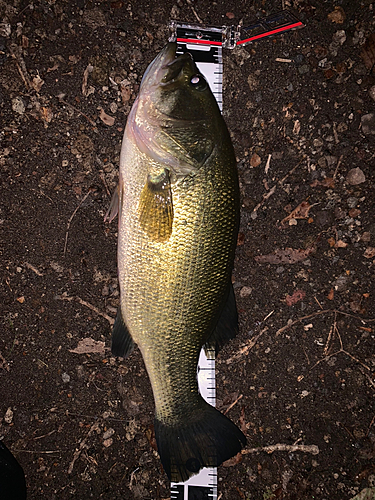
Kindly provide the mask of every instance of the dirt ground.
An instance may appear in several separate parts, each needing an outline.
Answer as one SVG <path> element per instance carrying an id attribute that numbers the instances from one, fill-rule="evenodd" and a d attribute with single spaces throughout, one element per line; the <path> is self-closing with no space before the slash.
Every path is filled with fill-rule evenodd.
<path id="1" fill-rule="evenodd" d="M 238 2 L 195 0 L 164 1 L 0 0 L 0 156 L 1 178 L 0 217 L 1 276 L 0 383 L 0 435 L 25 469 L 29 499 L 169 499 L 169 484 L 152 445 L 153 401 L 148 378 L 138 349 L 125 362 L 111 357 L 109 349 L 111 326 L 119 300 L 116 264 L 116 225 L 102 222 L 117 180 L 121 139 L 128 114 L 146 67 L 167 40 L 169 19 L 214 25 L 248 23 L 289 6 L 307 27 L 224 53 L 224 115 L 232 135 L 238 161 L 242 201 L 241 226 L 233 276 L 240 318 L 240 335 L 220 353 L 217 362 L 217 404 L 247 434 L 248 446 L 243 454 L 218 469 L 219 497 L 223 499 L 347 500 L 375 484 L 375 298 L 374 279 L 375 262 L 374 155 L 375 131 L 375 40 L 365 43 L 375 30 L 373 3 L 369 0 L 258 0 Z M 74 352 L 82 339 L 91 339 L 90 352 Z"/>

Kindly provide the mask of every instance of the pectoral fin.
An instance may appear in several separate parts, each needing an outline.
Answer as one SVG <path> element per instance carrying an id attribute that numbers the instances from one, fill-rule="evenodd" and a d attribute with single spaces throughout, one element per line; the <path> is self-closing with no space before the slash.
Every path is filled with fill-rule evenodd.
<path id="1" fill-rule="evenodd" d="M 104 218 L 104 222 L 108 221 L 110 223 L 113 221 L 118 214 L 120 210 L 120 185 L 119 183 L 116 187 L 115 191 L 113 193 L 109 207 L 106 213 Z"/>
<path id="2" fill-rule="evenodd" d="M 173 219 L 173 211 L 172 196 L 169 172 L 167 169 L 164 169 L 156 175 L 149 175 L 140 197 L 139 208 L 139 218 L 141 227 L 151 239 L 159 242 L 163 242 L 169 239 L 172 231 Z"/>
<path id="3" fill-rule="evenodd" d="M 112 333 L 112 341 L 111 350 L 113 355 L 116 356 L 125 358 L 131 353 L 135 345 L 132 339 L 121 313 L 121 306 L 119 306 Z"/>

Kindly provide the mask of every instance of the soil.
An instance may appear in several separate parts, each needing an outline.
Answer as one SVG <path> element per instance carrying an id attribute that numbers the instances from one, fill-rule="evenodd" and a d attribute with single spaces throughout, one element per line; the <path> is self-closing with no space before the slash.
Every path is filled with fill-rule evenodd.
<path id="1" fill-rule="evenodd" d="M 62 0 L 0 0 L 0 164 L 1 168 L 0 229 L 1 234 L 0 435 L 25 469 L 29 499 L 169 499 L 169 484 L 153 446 L 153 397 L 139 350 L 123 361 L 110 356 L 111 326 L 119 300 L 116 264 L 116 225 L 103 222 L 116 183 L 123 130 L 145 68 L 167 41 L 170 18 L 197 24 L 197 18 L 212 26 L 245 24 L 289 6 L 307 27 L 224 53 L 224 115 L 232 135 L 238 161 L 242 202 L 241 225 L 233 277 L 240 318 L 240 335 L 221 351 L 217 360 L 217 404 L 248 436 L 246 452 L 217 469 L 220 499 L 343 500 L 375 485 L 375 298 L 374 280 L 375 262 L 374 155 L 375 43 L 365 42 L 374 31 L 374 4 L 367 0 L 284 0 L 231 2 L 202 0 L 154 2 Z M 82 339 L 91 339 L 91 352 L 74 352 Z"/>

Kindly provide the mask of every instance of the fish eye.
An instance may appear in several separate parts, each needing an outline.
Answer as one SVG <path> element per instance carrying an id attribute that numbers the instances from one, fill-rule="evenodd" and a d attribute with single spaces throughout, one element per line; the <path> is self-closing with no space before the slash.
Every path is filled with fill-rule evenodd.
<path id="1" fill-rule="evenodd" d="M 200 91 L 204 91 L 207 87 L 207 83 L 205 79 L 202 75 L 198 74 L 197 75 L 193 75 L 190 80 L 190 82 L 191 86 Z"/>

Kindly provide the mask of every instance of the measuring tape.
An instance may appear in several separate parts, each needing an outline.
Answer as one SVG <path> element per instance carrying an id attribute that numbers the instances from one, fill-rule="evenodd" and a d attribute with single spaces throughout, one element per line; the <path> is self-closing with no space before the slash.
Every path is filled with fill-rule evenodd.
<path id="1" fill-rule="evenodd" d="M 183 483 L 171 483 L 171 500 L 217 500 L 217 467 L 202 468 L 197 475 L 191 477 Z M 208 351 L 208 357 L 202 348 L 199 358 L 197 376 L 199 389 L 203 398 L 211 405 L 215 406 L 216 397 L 215 382 L 215 350 Z"/>
<path id="2" fill-rule="evenodd" d="M 283 11 L 261 19 L 247 27 L 238 26 L 214 27 L 204 27 L 195 25 L 181 24 L 174 21 L 170 22 L 170 41 L 177 41 L 177 55 L 186 52 L 190 52 L 199 70 L 205 77 L 217 101 L 220 111 L 222 111 L 223 95 L 223 70 L 222 47 L 232 49 L 240 45 L 245 45 L 254 41 L 281 33 L 292 29 L 301 28 L 305 25 L 288 11 Z M 217 500 L 217 467 L 209 467 L 201 469 L 197 475 L 190 477 L 185 483 L 171 483 L 171 500 Z M 209 351 L 207 356 L 202 348 L 199 359 L 197 375 L 199 389 L 203 398 L 211 405 L 215 406 L 216 395 L 215 380 L 215 351 Z"/>

